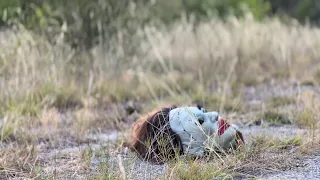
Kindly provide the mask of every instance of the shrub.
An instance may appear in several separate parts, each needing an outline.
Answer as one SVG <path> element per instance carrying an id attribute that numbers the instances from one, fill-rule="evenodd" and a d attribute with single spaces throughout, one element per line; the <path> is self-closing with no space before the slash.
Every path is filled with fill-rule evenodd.
<path id="1" fill-rule="evenodd" d="M 172 0 L 156 1 L 140 0 L 131 1 L 107 0 L 70 0 L 66 1 L 62 0 L 5 0 L 0 3 L 0 25 L 9 24 L 18 24 L 20 23 L 30 29 L 36 30 L 54 35 L 65 34 L 65 40 L 74 46 L 85 45 L 85 47 L 90 47 L 97 43 L 109 42 L 113 39 L 118 40 L 126 40 L 144 24 L 151 21 L 169 24 L 181 18 L 181 14 L 185 13 L 188 18 L 195 17 L 199 20 L 209 18 L 213 16 L 224 17 L 231 14 L 238 16 L 243 16 L 246 10 L 251 11 L 254 16 L 261 19 L 269 9 L 269 3 L 258 0 Z M 129 36 L 126 38 L 122 38 L 118 36 Z"/>

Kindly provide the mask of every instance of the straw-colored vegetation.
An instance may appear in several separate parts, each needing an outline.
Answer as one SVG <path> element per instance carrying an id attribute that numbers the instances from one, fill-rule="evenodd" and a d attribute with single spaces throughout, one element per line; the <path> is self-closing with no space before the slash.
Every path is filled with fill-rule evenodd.
<path id="1" fill-rule="evenodd" d="M 269 173 L 275 168 L 284 169 L 290 167 L 290 162 L 305 154 L 313 153 L 312 149 L 319 146 L 319 124 L 320 46 L 320 29 L 291 19 L 284 22 L 275 17 L 261 18 L 269 5 L 261 4 L 259 12 L 234 14 L 237 16 L 222 14 L 206 18 L 202 16 L 182 16 L 167 24 L 158 22 L 166 21 L 166 17 L 162 17 L 155 21 L 143 21 L 144 26 L 125 28 L 115 25 L 116 33 L 107 32 L 112 35 L 109 42 L 103 35 L 94 37 L 106 39 L 80 48 L 81 43 L 87 42 L 87 37 L 77 40 L 79 32 L 75 24 L 51 29 L 50 18 L 55 17 L 48 8 L 43 17 L 38 14 L 33 22 L 35 26 L 44 18 L 46 32 L 26 26 L 24 20 L 14 17 L 10 21 L 14 26 L 0 28 L 0 179 L 17 177 L 46 179 L 67 177 L 81 179 L 91 178 L 100 179 L 130 178 L 130 174 L 135 174 L 131 169 L 134 163 L 128 162 L 120 156 L 125 138 L 118 137 L 116 142 L 109 142 L 103 136 L 115 130 L 125 132 L 133 121 L 143 113 L 166 104 L 188 105 L 203 104 L 207 110 L 218 110 L 232 122 L 242 125 L 248 125 L 281 126 L 289 124 L 309 130 L 308 136 L 304 137 L 296 136 L 285 139 L 270 139 L 260 136 L 250 139 L 243 149 L 228 155 L 197 160 L 179 160 L 168 164 L 169 168 L 160 178 L 167 179 L 202 179 L 244 177 L 250 178 Z M 91 162 L 98 158 L 99 164 L 93 172 Z M 107 163 L 112 156 L 117 157 L 116 163 Z M 48 36 L 48 29 L 55 32 Z M 81 42 L 75 47 L 74 41 Z M 56 153 L 60 150 L 66 154 Z"/>

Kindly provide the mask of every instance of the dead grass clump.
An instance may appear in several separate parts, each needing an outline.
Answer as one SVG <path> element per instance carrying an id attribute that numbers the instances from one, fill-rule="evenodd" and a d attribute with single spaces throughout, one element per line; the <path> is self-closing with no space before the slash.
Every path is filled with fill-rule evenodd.
<path id="1" fill-rule="evenodd" d="M 297 117 L 296 124 L 299 126 L 308 128 L 315 129 L 319 123 L 319 120 L 317 116 L 318 116 L 316 112 L 312 109 L 308 108 L 301 110 L 297 113 Z"/>
<path id="2" fill-rule="evenodd" d="M 11 139 L 15 139 L 14 136 L 16 132 L 16 130 L 19 125 L 18 126 L 18 121 L 11 119 L 9 119 L 11 118 L 7 116 L 5 117 L 1 120 L 1 124 L 0 128 L 1 132 L 0 137 L 1 137 L 1 141 L 7 141 Z"/>
<path id="3" fill-rule="evenodd" d="M 78 108 L 83 108 L 83 103 L 81 98 L 75 93 L 71 93 L 65 90 L 62 92 L 54 93 L 45 95 L 45 96 L 41 103 L 42 103 L 42 107 L 52 108 L 56 108 L 60 111 L 64 112 L 69 110 L 80 109 Z"/>
<path id="4" fill-rule="evenodd" d="M 96 108 L 98 107 L 90 108 L 83 108 L 73 112 L 74 117 L 76 121 L 72 124 L 79 130 L 83 127 L 83 130 L 94 130 L 94 129 L 98 130 L 117 129 L 121 129 L 122 125 L 127 121 L 129 117 L 126 112 L 126 111 L 122 105 L 112 104 L 105 108 Z"/>
<path id="5" fill-rule="evenodd" d="M 298 152 L 299 152 L 304 155 L 319 155 L 320 153 L 319 149 L 320 147 L 320 134 L 319 130 L 315 130 L 315 129 L 313 130 L 307 134 L 307 138 L 306 139 L 300 147 L 299 146 Z"/>
<path id="6" fill-rule="evenodd" d="M 33 145 L 18 146 L 13 144 L 11 145 L 6 145 L 1 147 L 0 156 L 0 178 L 2 179 L 17 178 L 31 178 L 36 176 L 38 172 L 37 171 L 37 167 L 39 163 L 38 160 L 37 153 Z"/>
<path id="7" fill-rule="evenodd" d="M 62 116 L 56 108 L 47 108 L 49 109 L 44 109 L 39 113 L 38 118 L 41 126 L 51 128 L 53 127 L 56 128 L 58 127 L 62 120 Z"/>
<path id="8" fill-rule="evenodd" d="M 270 99 L 268 103 L 271 105 L 269 106 L 276 107 L 282 107 L 288 105 L 295 104 L 296 102 L 296 100 L 294 98 L 285 96 L 281 96 L 279 97 L 274 97 L 271 99 Z"/>
<path id="9" fill-rule="evenodd" d="M 300 104 L 301 108 L 301 109 L 297 111 L 296 116 L 297 117 L 296 122 L 297 125 L 303 127 L 309 128 L 312 130 L 316 129 L 320 124 L 320 119 L 319 115 L 320 105 L 319 99 L 317 98 L 317 94 L 311 91 L 306 91 L 308 92 L 303 93 L 300 98 L 298 102 Z"/>
<path id="10" fill-rule="evenodd" d="M 26 126 L 30 121 L 31 120 L 27 117 L 23 117 L 23 116 L 11 113 L 7 113 L 3 118 L 4 119 L 0 119 L 0 142 L 16 142 L 24 144 L 32 141 L 32 139 L 28 134 Z"/>
<path id="11" fill-rule="evenodd" d="M 135 84 L 134 86 L 130 88 L 125 88 L 123 87 L 129 84 L 125 84 L 119 83 L 121 81 L 109 81 L 107 82 L 101 82 L 101 84 L 97 87 L 92 90 L 93 91 L 92 94 L 99 102 L 99 104 L 107 104 L 123 102 L 133 99 L 133 100 L 137 98 L 134 93 L 135 92 L 133 88 L 136 88 Z"/>

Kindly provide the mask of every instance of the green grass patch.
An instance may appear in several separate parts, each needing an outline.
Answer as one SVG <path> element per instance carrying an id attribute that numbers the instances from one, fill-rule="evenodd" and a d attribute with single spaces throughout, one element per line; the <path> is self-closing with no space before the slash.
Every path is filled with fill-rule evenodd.
<path id="1" fill-rule="evenodd" d="M 81 97 L 76 90 L 66 87 L 68 86 L 62 88 L 58 88 L 52 85 L 45 85 L 40 87 L 35 91 L 26 93 L 21 95 L 19 94 L 12 94 L 1 99 L 0 102 L 2 102 L 2 106 L 0 109 L 0 115 L 4 117 L 4 114 L 8 112 L 26 116 L 35 116 L 39 113 L 42 108 L 47 108 L 54 107 L 61 111 L 68 109 L 73 109 L 83 107 L 83 103 Z"/>
<path id="2" fill-rule="evenodd" d="M 199 161 L 189 161 L 185 162 L 180 162 L 175 164 L 171 164 L 169 170 L 168 174 L 163 178 L 166 179 L 172 179 L 177 180 L 186 179 L 184 180 L 190 179 L 199 180 L 220 179 L 232 179 L 232 174 L 226 173 L 221 170 L 219 166 L 216 166 L 216 164 L 208 163 L 203 164 L 203 162 Z"/>
<path id="3" fill-rule="evenodd" d="M 273 111 L 268 111 L 264 113 L 263 114 L 258 116 L 258 120 L 262 120 L 266 121 L 270 125 L 277 126 L 289 124 L 292 124 L 291 120 L 285 115 L 281 113 Z"/>
<path id="4" fill-rule="evenodd" d="M 293 104 L 295 103 L 295 99 L 294 99 L 290 97 L 282 96 L 280 97 L 275 97 L 270 100 L 269 101 L 268 103 L 273 107 L 279 107 L 288 105 Z"/>
<path id="5" fill-rule="evenodd" d="M 298 111 L 296 115 L 297 119 L 296 120 L 296 124 L 301 127 L 304 127 L 314 129 L 316 128 L 320 121 L 319 122 L 319 117 L 318 112 L 317 112 L 313 109 L 309 108 L 305 108 L 305 109 Z"/>
<path id="6" fill-rule="evenodd" d="M 297 135 L 297 136 L 285 138 L 281 138 L 272 139 L 260 136 L 256 137 L 253 138 L 253 145 L 254 147 L 272 149 L 279 150 L 283 149 L 287 149 L 291 147 L 300 146 L 302 143 L 302 139 L 301 137 Z M 265 147 L 262 147 L 263 146 Z"/>

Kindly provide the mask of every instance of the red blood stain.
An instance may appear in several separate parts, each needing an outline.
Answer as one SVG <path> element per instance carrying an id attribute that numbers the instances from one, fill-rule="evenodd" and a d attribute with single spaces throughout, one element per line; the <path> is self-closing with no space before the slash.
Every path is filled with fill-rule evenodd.
<path id="1" fill-rule="evenodd" d="M 218 135 L 221 136 L 230 126 L 224 119 L 220 119 L 218 122 Z"/>

